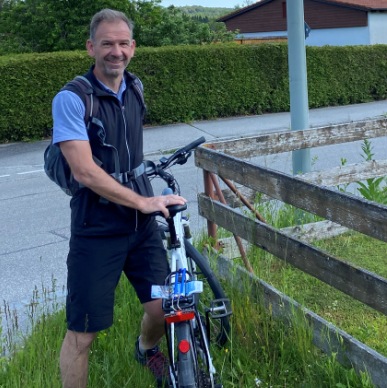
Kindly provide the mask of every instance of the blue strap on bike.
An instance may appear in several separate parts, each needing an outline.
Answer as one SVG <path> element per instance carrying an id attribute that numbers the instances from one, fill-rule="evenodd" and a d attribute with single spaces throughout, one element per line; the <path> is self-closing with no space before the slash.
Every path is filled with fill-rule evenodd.
<path id="1" fill-rule="evenodd" d="M 173 293 L 174 297 L 178 296 L 178 289 L 179 281 L 178 276 L 176 273 L 175 278 L 174 291 Z"/>
<path id="2" fill-rule="evenodd" d="M 182 273 L 182 278 L 180 286 L 180 295 L 185 295 L 185 289 L 186 273 L 186 268 L 184 268 L 180 270 Z"/>
<path id="3" fill-rule="evenodd" d="M 185 295 L 186 272 L 186 268 L 182 268 L 184 269 L 179 269 L 177 273 L 175 282 L 174 287 L 174 297 L 179 296 Z M 179 282 L 179 278 L 181 277 L 181 279 Z"/>

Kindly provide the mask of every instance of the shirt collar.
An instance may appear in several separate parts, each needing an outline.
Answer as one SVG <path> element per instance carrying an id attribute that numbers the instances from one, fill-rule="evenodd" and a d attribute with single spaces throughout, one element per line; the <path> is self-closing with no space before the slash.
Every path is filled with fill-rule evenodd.
<path id="1" fill-rule="evenodd" d="M 121 103 L 123 103 L 123 93 L 125 92 L 126 88 L 126 84 L 125 77 L 123 77 L 118 92 L 116 93 L 113 91 L 107 86 L 102 82 L 99 79 L 98 81 L 104 90 L 110 94 L 111 94 L 118 98 Z"/>

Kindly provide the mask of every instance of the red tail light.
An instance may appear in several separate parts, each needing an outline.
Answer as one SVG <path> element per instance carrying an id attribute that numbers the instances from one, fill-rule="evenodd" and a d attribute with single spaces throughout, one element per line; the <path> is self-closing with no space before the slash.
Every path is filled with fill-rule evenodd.
<path id="1" fill-rule="evenodd" d="M 179 344 L 178 345 L 179 350 L 180 352 L 185 354 L 186 353 L 190 350 L 190 345 L 189 341 L 185 340 L 181 340 Z"/>
<path id="2" fill-rule="evenodd" d="M 176 312 L 165 316 L 165 319 L 168 324 L 181 322 L 190 320 L 194 319 L 195 315 L 196 314 L 192 311 L 178 311 Z"/>

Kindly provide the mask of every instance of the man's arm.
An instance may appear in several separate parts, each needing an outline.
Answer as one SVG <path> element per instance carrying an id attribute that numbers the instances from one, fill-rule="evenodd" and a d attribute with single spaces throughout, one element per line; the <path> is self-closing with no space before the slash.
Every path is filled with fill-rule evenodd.
<path id="1" fill-rule="evenodd" d="M 161 211 L 167 218 L 169 214 L 166 206 L 176 204 L 183 205 L 186 201 L 184 198 L 177 195 L 173 195 L 150 197 L 144 197 L 136 193 L 132 190 L 122 185 L 118 182 L 95 163 L 93 159 L 90 145 L 88 141 L 75 140 L 59 142 L 61 150 L 67 161 L 76 180 L 83 185 L 89 188 L 101 196 L 112 202 L 125 206 L 139 210 L 143 213 L 148 214 L 154 212 Z"/>

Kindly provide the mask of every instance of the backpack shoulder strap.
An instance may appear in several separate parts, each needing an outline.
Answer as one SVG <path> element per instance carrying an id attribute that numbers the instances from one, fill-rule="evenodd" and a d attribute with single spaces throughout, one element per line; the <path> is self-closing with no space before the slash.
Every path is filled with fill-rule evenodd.
<path id="1" fill-rule="evenodd" d="M 132 73 L 128 72 L 129 76 L 133 79 L 132 86 L 135 93 L 135 94 L 143 108 L 143 112 L 144 111 L 146 110 L 146 106 L 144 98 L 144 90 L 143 85 L 141 81 L 137 76 Z"/>
<path id="2" fill-rule="evenodd" d="M 98 111 L 99 107 L 99 100 L 95 95 L 93 86 L 87 78 L 83 76 L 76 76 L 73 80 L 67 83 L 61 90 L 70 90 L 74 89 L 74 88 L 82 93 L 81 97 L 84 102 L 85 104 L 85 114 L 84 118 L 87 129 L 89 129 L 89 125 L 93 117 L 95 117 Z"/>

